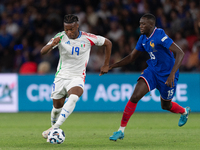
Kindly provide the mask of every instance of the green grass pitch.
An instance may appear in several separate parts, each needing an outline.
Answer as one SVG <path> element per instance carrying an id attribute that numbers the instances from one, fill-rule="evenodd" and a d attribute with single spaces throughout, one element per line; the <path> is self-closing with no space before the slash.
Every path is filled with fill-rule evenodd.
<path id="1" fill-rule="evenodd" d="M 69 150 L 200 150 L 200 113 L 191 113 L 188 121 L 186 125 L 182 127 L 178 127 L 179 114 L 165 113 L 140 113 L 136 112 L 131 118 L 125 130 L 125 136 L 123 140 L 119 140 L 115 142 L 109 140 L 109 136 L 118 129 L 121 121 L 122 113 L 83 113 L 73 112 L 60 128 L 64 130 L 66 136 L 65 143 L 58 145 L 54 145 L 46 142 L 46 140 L 42 138 L 41 133 L 45 130 L 50 127 L 50 113 L 30 113 L 27 112 L 23 113 L 0 113 L 0 150 L 60 150 L 64 149 Z"/>

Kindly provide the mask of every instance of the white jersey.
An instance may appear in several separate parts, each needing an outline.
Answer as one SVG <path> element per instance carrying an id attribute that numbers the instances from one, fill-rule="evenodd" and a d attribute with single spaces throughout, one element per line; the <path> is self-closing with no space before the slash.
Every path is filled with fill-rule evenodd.
<path id="1" fill-rule="evenodd" d="M 92 46 L 94 45 L 101 46 L 105 43 L 105 38 L 101 36 L 99 36 L 81 31 L 79 31 L 79 36 L 75 39 L 69 39 L 64 30 L 63 32 L 60 32 L 53 38 L 47 43 L 47 45 L 51 44 L 54 38 L 58 37 L 62 38 L 58 45 L 52 48 L 54 48 L 58 46 L 60 57 L 59 62 L 57 67 L 57 71 L 55 76 L 59 78 L 70 79 L 74 78 L 75 77 L 80 77 L 84 79 L 86 75 L 86 67 L 89 60 L 90 53 L 91 47 Z"/>

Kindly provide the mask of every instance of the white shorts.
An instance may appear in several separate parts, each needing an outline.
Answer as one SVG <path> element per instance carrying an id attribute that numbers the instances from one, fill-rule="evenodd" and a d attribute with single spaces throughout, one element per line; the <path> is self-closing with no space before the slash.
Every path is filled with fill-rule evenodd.
<path id="1" fill-rule="evenodd" d="M 71 79 L 68 80 L 60 78 L 55 78 L 52 88 L 51 98 L 54 99 L 60 99 L 66 96 L 67 98 L 68 96 L 68 92 L 71 88 L 76 86 L 81 87 L 84 91 L 84 79 L 80 78 L 82 77 L 79 77 Z"/>

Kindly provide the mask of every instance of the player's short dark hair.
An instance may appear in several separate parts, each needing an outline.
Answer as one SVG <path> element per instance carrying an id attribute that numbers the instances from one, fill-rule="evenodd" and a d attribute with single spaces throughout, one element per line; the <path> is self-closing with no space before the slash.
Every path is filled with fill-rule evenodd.
<path id="1" fill-rule="evenodd" d="M 70 23 L 77 22 L 78 21 L 78 17 L 77 16 L 72 14 L 67 14 L 69 15 L 65 15 L 64 18 L 64 23 Z"/>
<path id="2" fill-rule="evenodd" d="M 152 20 L 155 22 L 156 22 L 156 18 L 153 14 L 149 13 L 147 13 L 142 16 L 142 17 Z"/>

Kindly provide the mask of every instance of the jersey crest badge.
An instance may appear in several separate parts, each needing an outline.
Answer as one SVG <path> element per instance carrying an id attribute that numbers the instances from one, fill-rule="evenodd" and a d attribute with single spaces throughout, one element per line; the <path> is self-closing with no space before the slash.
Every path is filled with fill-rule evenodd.
<path id="1" fill-rule="evenodd" d="M 150 40 L 150 45 L 152 48 L 153 50 L 155 46 L 153 42 L 151 41 Z"/>
<path id="2" fill-rule="evenodd" d="M 84 48 L 85 46 L 85 42 L 83 41 L 81 41 L 81 47 Z"/>
<path id="3" fill-rule="evenodd" d="M 150 41 L 150 45 L 153 51 L 153 52 L 157 52 L 157 50 L 155 48 L 155 43 L 154 45 L 153 41 L 154 40 Z"/>

